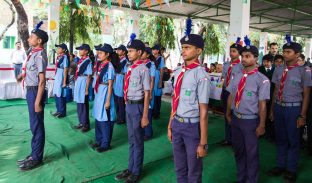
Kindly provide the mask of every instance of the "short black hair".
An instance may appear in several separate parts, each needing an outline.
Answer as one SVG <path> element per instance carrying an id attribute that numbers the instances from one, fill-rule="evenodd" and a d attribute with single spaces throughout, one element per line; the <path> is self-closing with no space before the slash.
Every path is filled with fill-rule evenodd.
<path id="1" fill-rule="evenodd" d="M 272 62 L 273 60 L 273 56 L 270 54 L 266 54 L 268 55 L 264 55 L 262 59 L 264 62 L 264 60 Z"/>
<path id="2" fill-rule="evenodd" d="M 280 59 L 284 61 L 284 57 L 281 55 L 275 55 L 274 60 L 274 61 L 278 59 Z"/>
<path id="3" fill-rule="evenodd" d="M 271 42 L 273 43 L 270 43 L 269 47 L 270 45 L 270 47 L 274 46 L 278 46 L 279 45 L 275 42 Z"/>
<path id="4" fill-rule="evenodd" d="M 305 61 L 305 55 L 301 53 L 299 57 L 304 61 Z"/>

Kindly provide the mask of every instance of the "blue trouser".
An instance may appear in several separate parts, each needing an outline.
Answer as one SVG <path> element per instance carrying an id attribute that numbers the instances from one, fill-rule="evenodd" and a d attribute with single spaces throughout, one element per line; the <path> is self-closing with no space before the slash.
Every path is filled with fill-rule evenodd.
<path id="1" fill-rule="evenodd" d="M 223 109 L 224 113 L 225 129 L 225 140 L 230 143 L 231 143 L 232 138 L 231 135 L 231 126 L 228 122 L 226 118 L 227 102 L 228 98 L 230 94 L 227 90 L 223 89 L 222 92 L 223 93 L 222 97 Z"/>
<path id="2" fill-rule="evenodd" d="M 88 128 L 90 127 L 89 112 L 89 103 L 88 98 L 89 98 L 87 94 L 85 97 L 85 103 L 77 103 L 77 112 L 79 121 L 79 125 L 80 124 L 85 127 Z"/>
<path id="3" fill-rule="evenodd" d="M 238 183 L 257 183 L 259 176 L 259 155 L 258 138 L 256 135 L 256 129 L 259 125 L 259 119 L 239 119 L 233 115 L 231 123 L 232 139 L 232 144 L 234 152 L 236 162 L 237 170 L 237 179 Z"/>
<path id="4" fill-rule="evenodd" d="M 35 103 L 37 95 L 38 89 L 33 88 L 31 89 L 27 89 L 26 99 L 27 101 L 29 114 L 30 128 L 33 136 L 32 138 L 31 147 L 32 149 L 31 156 L 33 160 L 41 161 L 43 159 L 43 155 L 45 142 L 45 138 L 44 119 L 44 111 L 46 95 L 46 91 L 44 93 L 41 100 L 41 105 L 43 109 L 41 112 L 35 112 Z"/>
<path id="5" fill-rule="evenodd" d="M 161 96 L 154 96 L 154 103 L 153 116 L 155 117 L 159 117 L 160 113 L 161 105 Z"/>
<path id="6" fill-rule="evenodd" d="M 57 97 L 55 94 L 55 103 L 57 111 L 57 113 L 61 114 L 62 115 L 66 115 L 66 97 Z"/>
<path id="7" fill-rule="evenodd" d="M 120 97 L 116 95 L 114 95 L 115 102 L 116 106 L 117 120 L 117 122 L 125 122 L 125 104 L 124 97 Z"/>
<path id="8" fill-rule="evenodd" d="M 277 155 L 277 166 L 282 168 L 286 168 L 288 171 L 295 172 L 297 171 L 297 166 L 299 157 L 300 143 L 300 128 L 297 128 L 297 120 L 300 114 L 301 110 L 301 106 L 295 107 L 283 107 L 277 104 L 274 105 L 275 123 L 275 133 L 276 137 Z"/>
<path id="9" fill-rule="evenodd" d="M 100 147 L 105 148 L 109 148 L 110 146 L 113 133 L 114 122 L 112 121 L 110 121 L 110 111 L 107 111 L 108 117 L 108 121 L 101 121 L 95 120 L 95 129 L 96 143 L 100 145 Z"/>
<path id="10" fill-rule="evenodd" d="M 172 132 L 172 138 L 173 150 L 175 169 L 176 174 L 178 183 L 198 183 L 202 182 L 202 173 L 203 167 L 202 158 L 197 158 L 197 149 L 200 142 L 200 128 L 199 123 L 182 123 L 175 119 L 173 119 L 171 124 Z"/>
<path id="11" fill-rule="evenodd" d="M 148 117 L 149 123 L 144 129 L 144 136 L 148 138 L 151 138 L 153 135 L 152 121 L 152 117 L 153 109 L 149 109 L 148 113 Z"/>
<path id="12" fill-rule="evenodd" d="M 126 117 L 128 133 L 129 149 L 129 161 L 128 168 L 131 173 L 135 175 L 140 175 L 141 171 L 143 167 L 144 149 L 144 130 L 141 126 L 141 121 L 143 114 L 143 108 L 144 108 L 143 104 L 127 104 L 126 107 Z"/>
<path id="13" fill-rule="evenodd" d="M 23 73 L 22 72 L 22 64 L 14 64 L 14 72 L 16 78 L 19 74 Z"/>

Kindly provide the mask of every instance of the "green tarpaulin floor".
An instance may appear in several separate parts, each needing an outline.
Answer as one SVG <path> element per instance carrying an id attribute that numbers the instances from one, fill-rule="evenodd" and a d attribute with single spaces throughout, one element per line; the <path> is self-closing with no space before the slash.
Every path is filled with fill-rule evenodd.
<path id="1" fill-rule="evenodd" d="M 94 140 L 94 119 L 91 120 L 92 130 L 85 134 L 72 128 L 77 124 L 77 120 L 76 107 L 75 103 L 69 103 L 67 107 L 68 117 L 61 119 L 56 119 L 50 116 L 50 111 L 54 111 L 54 104 L 51 99 L 45 110 L 45 119 L 46 139 L 44 159 L 44 166 L 29 172 L 20 172 L 16 164 L 16 160 L 25 157 L 30 151 L 30 144 L 31 134 L 29 127 L 27 106 L 25 100 L 18 100 L 0 101 L 0 182 L 14 183 L 15 182 L 30 183 L 53 182 L 51 183 L 64 182 L 92 182 L 96 183 L 105 182 L 115 182 L 114 177 L 116 173 L 126 168 L 128 156 L 127 129 L 125 125 L 115 125 L 112 143 L 112 150 L 101 154 L 91 149 L 88 144 Z M 168 118 L 170 110 L 169 104 L 163 102 L 162 111 L 162 117 L 158 120 L 154 120 L 153 124 L 155 137 L 145 143 L 145 152 L 143 176 L 141 182 L 152 183 L 168 183 L 175 182 L 175 177 L 171 145 L 167 139 L 166 133 Z M 223 121 L 222 116 L 210 115 L 209 120 L 209 141 L 210 147 L 208 156 L 204 160 L 203 183 L 229 183 L 235 181 L 235 163 L 232 150 L 228 147 L 220 147 L 214 144 L 223 139 Z M 260 182 L 267 183 L 278 183 L 283 182 L 283 178 L 270 178 L 265 175 L 265 171 L 274 166 L 275 156 L 275 149 L 273 144 L 261 139 L 260 142 L 260 157 L 261 163 Z M 305 152 L 301 152 L 298 182 L 307 183 L 312 181 L 311 173 L 312 167 L 312 158 L 307 156 Z"/>

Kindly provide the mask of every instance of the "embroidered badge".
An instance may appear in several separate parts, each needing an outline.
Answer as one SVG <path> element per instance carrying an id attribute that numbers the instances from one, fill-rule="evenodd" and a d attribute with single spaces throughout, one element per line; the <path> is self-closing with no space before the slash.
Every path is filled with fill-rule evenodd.
<path id="1" fill-rule="evenodd" d="M 252 96 L 252 92 L 251 91 L 247 91 L 247 96 L 250 97 Z"/>
<path id="2" fill-rule="evenodd" d="M 131 84 L 132 87 L 137 87 L 138 83 L 136 82 L 132 82 L 132 86 Z"/>
<path id="3" fill-rule="evenodd" d="M 188 88 L 185 92 L 186 97 L 187 96 L 190 96 L 191 94 L 191 90 L 189 89 Z"/>

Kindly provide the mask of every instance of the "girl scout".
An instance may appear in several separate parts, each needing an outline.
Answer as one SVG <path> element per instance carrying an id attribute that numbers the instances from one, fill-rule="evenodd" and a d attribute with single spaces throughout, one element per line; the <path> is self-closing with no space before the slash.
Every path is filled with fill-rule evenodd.
<path id="1" fill-rule="evenodd" d="M 128 56 L 132 64 L 128 69 L 125 80 L 124 93 L 126 104 L 126 113 L 128 134 L 129 146 L 129 156 L 128 169 L 127 169 L 116 175 L 115 180 L 120 181 L 124 179 L 128 182 L 134 183 L 139 181 L 140 175 L 143 167 L 144 149 L 144 128 L 149 124 L 148 117 L 148 113 L 150 97 L 150 78 L 148 70 L 144 63 L 140 58 L 143 53 L 145 49 L 145 45 L 142 41 L 135 39 L 135 34 L 133 34 L 130 41 L 127 46 L 128 50 Z"/>
<path id="2" fill-rule="evenodd" d="M 31 52 L 29 54 L 25 63 L 24 64 L 23 73 L 18 76 L 17 80 L 20 81 L 24 79 L 26 86 L 27 91 L 26 98 L 28 106 L 29 115 L 30 127 L 33 137 L 32 136 L 31 149 L 32 149 L 31 154 L 24 159 L 17 162 L 19 166 L 20 170 L 24 171 L 31 170 L 38 167 L 42 164 L 44 148 L 45 140 L 44 117 L 45 97 L 46 99 L 45 83 L 46 81 L 45 74 L 48 62 L 46 52 L 43 47 L 48 40 L 48 34 L 44 31 L 39 28 L 44 23 L 41 21 L 32 32 L 28 40 L 29 44 L 32 48 Z"/>
<path id="3" fill-rule="evenodd" d="M 116 118 L 114 99 L 113 92 L 113 83 L 115 71 L 112 63 L 111 62 L 115 63 L 119 63 L 119 58 L 117 54 L 113 52 L 113 48 L 108 44 L 104 44 L 102 47 L 98 48 L 98 59 L 100 63 L 98 68 L 97 73 L 96 81 L 94 89 L 95 97 L 93 109 L 93 116 L 95 119 L 95 129 L 96 143 L 91 146 L 99 152 L 107 151 L 110 147 L 111 139 L 113 131 L 114 122 Z"/>
<path id="4" fill-rule="evenodd" d="M 168 126 L 168 139 L 172 142 L 175 170 L 178 183 L 187 182 L 202 182 L 202 173 L 203 167 L 202 158 L 206 156 L 208 147 L 207 143 L 208 115 L 209 87 L 208 75 L 203 67 L 201 67 L 198 59 L 204 47 L 204 40 L 200 35 L 190 34 L 192 24 L 190 19 L 188 19 L 186 35 L 180 40 L 182 47 L 182 56 L 184 60 L 184 64 L 182 67 L 178 67 L 174 72 L 176 78 L 174 81 L 174 95 L 172 99 L 172 110 Z"/>
<path id="5" fill-rule="evenodd" d="M 75 85 L 74 96 L 74 100 L 77 104 L 77 111 L 79 120 L 79 124 L 74 128 L 79 129 L 83 130 L 82 131 L 82 132 L 86 132 L 90 130 L 89 109 L 89 98 L 88 96 L 90 81 L 92 73 L 92 62 L 89 56 L 89 54 L 93 54 L 88 44 L 82 44 L 81 46 L 76 48 L 79 52 L 80 56 L 80 59 L 77 64 L 77 69 L 75 75 L 76 80 Z"/>
<path id="6" fill-rule="evenodd" d="M 126 56 L 127 54 L 127 49 L 124 45 L 120 45 L 117 49 L 116 47 L 116 52 L 120 58 L 121 70 L 120 72 L 116 71 L 116 77 L 114 83 L 114 93 L 115 101 L 116 105 L 117 119 L 116 123 L 119 124 L 125 123 L 126 122 L 125 117 L 125 105 L 123 89 L 124 85 L 124 75 L 126 74 L 127 70 L 127 66 L 128 60 Z"/>
<path id="7" fill-rule="evenodd" d="M 141 60 L 143 60 L 145 65 L 149 70 L 150 76 L 150 103 L 148 115 L 149 123 L 147 127 L 145 128 L 144 129 L 144 140 L 148 140 L 153 137 L 152 120 L 152 115 L 154 104 L 154 89 L 153 91 L 154 86 L 155 74 L 156 70 L 154 62 L 155 61 L 155 57 L 153 56 L 151 48 L 147 47 L 146 47 L 144 52 L 142 56 L 141 55 Z"/>
<path id="8" fill-rule="evenodd" d="M 239 73 L 233 78 L 232 78 L 227 90 L 230 94 L 228 100 L 226 116 L 229 123 L 231 123 L 232 141 L 232 145 L 234 150 L 237 167 L 237 182 L 242 183 L 257 183 L 259 176 L 259 159 L 258 140 L 260 136 L 264 134 L 265 130 L 266 111 L 266 100 L 270 100 L 270 82 L 268 78 L 258 71 L 257 62 L 259 53 L 257 48 L 255 46 L 251 46 L 250 41 L 246 36 L 244 41 L 246 45 L 241 51 L 242 63 L 244 67 L 243 71 Z"/>
<path id="9" fill-rule="evenodd" d="M 59 45 L 54 45 L 59 48 L 58 49 L 57 51 L 58 55 L 56 62 L 56 70 L 54 84 L 53 89 L 53 93 L 55 97 L 55 102 L 57 111 L 52 115 L 58 118 L 61 118 L 66 116 L 66 97 L 61 95 L 63 95 L 62 91 L 64 87 L 66 87 L 68 79 L 68 71 L 69 65 L 68 50 L 67 45 L 63 43 Z"/>

